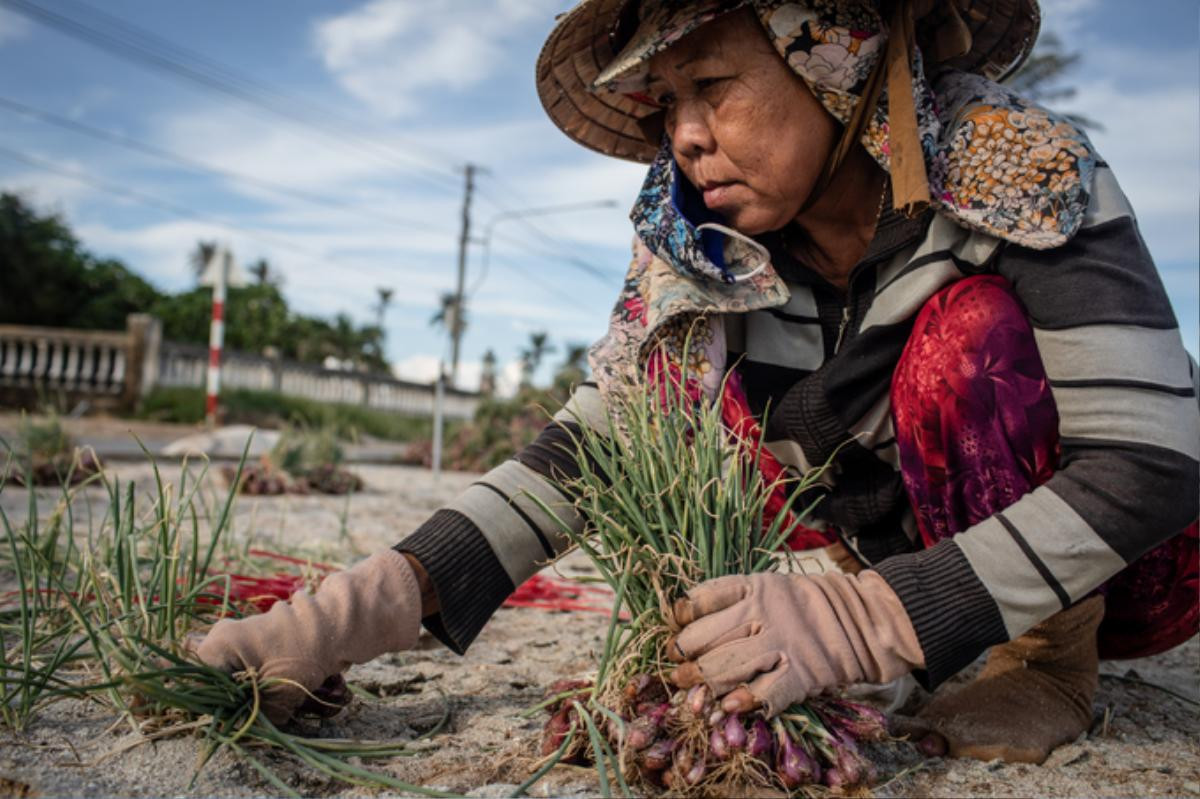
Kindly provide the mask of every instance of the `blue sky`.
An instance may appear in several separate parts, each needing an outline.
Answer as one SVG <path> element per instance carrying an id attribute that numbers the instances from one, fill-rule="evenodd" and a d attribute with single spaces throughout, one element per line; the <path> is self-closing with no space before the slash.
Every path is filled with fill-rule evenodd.
<path id="1" fill-rule="evenodd" d="M 232 71 L 258 96 L 268 91 L 289 114 L 304 108 L 310 124 L 302 125 L 159 70 L 128 61 L 6 8 L 0 0 L 0 189 L 21 191 L 43 209 L 63 212 L 89 250 L 121 259 L 166 290 L 190 286 L 186 255 L 201 238 L 228 241 L 240 263 L 266 256 L 282 273 L 291 303 L 305 312 L 331 316 L 342 309 L 368 322 L 377 285 L 395 288 L 397 298 L 387 316 L 388 352 L 399 373 L 418 380 L 431 378 L 445 338 L 427 323 L 442 293 L 453 289 L 464 162 L 485 166 L 473 210 L 477 235 L 500 212 L 613 198 L 619 208 L 582 211 L 496 223 L 489 273 L 481 276 L 482 248 L 474 245 L 469 260 L 470 322 L 463 345 L 464 379 L 473 381 L 482 352 L 491 347 L 513 377 L 517 353 L 532 330 L 547 329 L 555 343 L 590 342 L 602 333 L 628 257 L 630 229 L 625 213 L 640 183 L 643 168 L 590 153 L 569 141 L 546 119 L 534 92 L 532 68 L 543 39 L 568 0 L 371 0 L 351 3 L 310 0 L 155 2 L 148 0 L 34 0 L 39 7 L 111 32 L 112 19 L 96 19 L 96 9 Z M 1070 81 L 1080 92 L 1062 107 L 1084 113 L 1105 126 L 1091 136 L 1129 194 L 1179 316 L 1185 342 L 1194 354 L 1200 334 L 1197 264 L 1200 257 L 1200 21 L 1195 0 L 1043 0 L 1044 30 L 1056 31 L 1084 60 Z M 163 149 L 259 182 L 188 169 L 3 109 L 8 100 Z M 135 201 L 128 193 L 180 210 L 182 215 Z"/>

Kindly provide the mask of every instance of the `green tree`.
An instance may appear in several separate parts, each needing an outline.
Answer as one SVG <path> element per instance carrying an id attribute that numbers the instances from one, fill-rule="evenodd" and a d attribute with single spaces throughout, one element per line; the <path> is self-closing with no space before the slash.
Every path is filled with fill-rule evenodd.
<path id="1" fill-rule="evenodd" d="M 219 244 L 215 241 L 200 240 L 196 245 L 188 257 L 189 266 L 194 278 L 197 282 L 201 279 L 210 260 L 217 251 Z"/>
<path id="2" fill-rule="evenodd" d="M 529 346 L 521 351 L 519 358 L 521 363 L 521 387 L 527 387 L 532 385 L 533 377 L 539 368 L 544 357 L 555 349 L 549 342 L 548 332 L 543 331 L 530 332 Z"/>
<path id="3" fill-rule="evenodd" d="M 443 292 L 439 299 L 439 309 L 429 320 L 430 326 L 441 327 L 449 334 L 453 334 L 456 327 L 460 336 L 465 331 L 468 321 L 464 310 L 458 301 L 457 296 L 454 292 Z"/>
<path id="4" fill-rule="evenodd" d="M 588 370 L 587 358 L 589 349 L 587 345 L 577 342 L 566 343 L 564 360 L 558 367 L 553 379 L 554 388 L 568 391 L 581 383 L 587 378 Z"/>
<path id="5" fill-rule="evenodd" d="M 259 258 L 248 267 L 249 274 L 254 278 L 256 285 L 261 286 L 272 286 L 278 289 L 282 287 L 283 283 L 283 277 L 281 273 L 271 265 L 267 259 L 263 258 Z"/>
<path id="6" fill-rule="evenodd" d="M 39 214 L 15 194 L 3 193 L 0 197 L 0 323 L 100 329 L 124 329 L 128 313 L 147 310 L 161 295 L 151 285 L 115 260 L 97 258 L 82 248 L 64 221 L 57 214 Z"/>
<path id="7" fill-rule="evenodd" d="M 149 311 L 162 321 L 167 340 L 203 344 L 208 341 L 212 307 L 212 289 L 200 286 L 174 295 L 162 293 L 114 259 L 99 259 L 84 250 L 59 215 L 40 215 L 14 194 L 0 194 L 0 323 L 93 329 L 124 329 L 128 313 Z M 293 313 L 282 293 L 280 275 L 263 259 L 249 268 L 257 283 L 229 290 L 227 295 L 225 343 L 228 349 L 258 353 L 271 346 L 287 358 L 318 364 L 331 355 L 360 368 L 387 371 L 383 353 L 383 330 L 379 325 L 357 326 L 348 315 L 342 314 L 333 322 Z M 188 258 L 194 274 L 198 276 L 218 245 L 201 240 Z"/>

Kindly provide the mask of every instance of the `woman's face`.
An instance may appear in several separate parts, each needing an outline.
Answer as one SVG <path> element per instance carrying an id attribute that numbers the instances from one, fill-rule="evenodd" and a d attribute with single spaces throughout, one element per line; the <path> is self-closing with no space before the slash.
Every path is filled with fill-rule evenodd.
<path id="1" fill-rule="evenodd" d="M 708 208 L 722 215 L 736 230 L 751 235 L 779 229 L 793 220 L 804 204 L 834 146 L 838 125 L 775 51 L 751 11 L 739 9 L 702 27 L 650 60 L 649 94 L 665 107 L 665 125 L 677 164 L 701 194 Z"/>

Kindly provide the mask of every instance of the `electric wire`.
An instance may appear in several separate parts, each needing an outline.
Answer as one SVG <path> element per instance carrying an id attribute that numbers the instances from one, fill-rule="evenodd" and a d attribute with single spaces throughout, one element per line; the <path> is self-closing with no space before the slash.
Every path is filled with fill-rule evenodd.
<path id="1" fill-rule="evenodd" d="M 606 269 L 561 249 L 563 242 L 548 234 L 529 219 L 515 214 L 514 209 L 496 200 L 487 189 L 481 189 L 478 194 L 503 213 L 514 214 L 513 221 L 520 223 L 540 240 L 541 245 L 532 245 L 529 241 L 516 238 L 510 234 L 493 233 L 493 237 L 523 246 L 546 257 L 561 261 L 611 287 L 615 279 L 620 279 L 623 275 L 611 269 Z"/>
<path id="2" fill-rule="evenodd" d="M 196 51 L 181 46 L 98 9 L 76 2 L 71 4 L 92 17 L 91 23 L 47 8 L 31 0 L 0 0 L 0 4 L 37 22 L 115 56 L 214 91 L 313 131 L 343 147 L 352 142 L 357 153 L 387 160 L 403 169 L 424 169 L 424 180 L 435 182 L 440 190 L 458 189 L 457 178 L 451 172 L 433 168 L 405 152 L 359 136 L 351 128 L 354 123 L 239 72 Z M 321 198 L 278 184 L 191 159 L 127 137 L 94 128 L 60 117 L 10 101 L 7 106 L 48 122 L 200 170 L 295 196 L 361 213 L 360 209 L 332 198 Z M 203 214 L 131 189 L 117 187 L 90 176 L 56 167 L 52 163 L 3 149 L 10 157 L 134 199 L 178 215 L 213 221 L 261 239 L 262 235 L 228 220 Z M 609 285 L 616 275 L 576 256 L 555 249 L 563 244 L 527 219 L 517 219 L 546 246 L 535 248 L 529 242 L 501 234 L 497 237 L 567 264 Z M 504 204 L 481 192 L 487 201 L 503 211 L 511 210 Z M 272 236 L 276 243 L 296 250 L 295 244 Z M 545 282 L 525 273 L 533 281 L 545 287 Z M 395 162 L 398 158 L 407 162 L 402 166 Z M 412 224 L 415 220 L 403 220 L 402 224 Z"/>
<path id="3" fill-rule="evenodd" d="M 160 197 L 125 186 L 120 186 L 86 171 L 66 167 L 46 159 L 0 145 L 0 155 L 43 171 L 59 174 L 107 193 L 126 198 L 143 205 L 161 210 L 182 218 L 214 224 L 237 231 L 258 242 L 283 248 L 316 260 L 324 264 L 338 264 L 337 260 L 325 253 L 319 253 L 278 235 L 251 228 L 218 215 L 209 214 Z"/>
<path id="4" fill-rule="evenodd" d="M 435 168 L 407 152 L 358 135 L 356 123 L 334 112 L 262 84 L 208 58 L 176 46 L 164 39 L 83 4 L 74 4 L 94 17 L 101 16 L 101 22 L 113 30 L 105 30 L 69 15 L 46 8 L 31 0 L 0 0 L 0 5 L 71 37 L 121 58 L 189 82 L 285 120 L 318 136 L 325 142 L 390 164 L 405 171 L 406 176 L 420 179 L 442 191 L 458 191 L 458 182 L 454 169 Z"/>
<path id="5" fill-rule="evenodd" d="M 145 206 L 157 209 L 182 218 L 210 223 L 238 231 L 254 241 L 287 249 L 327 265 L 339 263 L 327 254 L 315 252 L 284 238 L 248 227 L 216 215 L 204 213 L 172 201 L 125 186 L 120 186 L 85 171 L 62 166 L 46 159 L 0 145 L 0 155 L 40 170 L 60 175 L 92 187 L 105 193 L 124 198 Z M 506 257 L 497 258 L 505 267 L 516 272 L 545 292 L 565 301 L 582 310 L 586 310 L 578 298 L 539 278 Z"/>
<path id="6" fill-rule="evenodd" d="M 532 285 L 580 310 L 590 312 L 595 309 L 588 308 L 581 302 L 578 296 L 571 294 L 536 276 L 522 266 L 518 266 L 514 260 L 506 257 L 493 258 L 503 266 L 515 272 L 525 278 Z"/>
<path id="7" fill-rule="evenodd" d="M 400 217 L 365 206 L 348 202 L 323 194 L 315 194 L 298 187 L 258 177 L 204 162 L 126 135 L 91 126 L 11 99 L 0 96 L 0 110 L 5 110 L 132 151 L 177 164 L 192 171 L 264 189 L 274 194 L 351 213 L 357 216 L 367 215 L 391 224 L 440 233 L 454 234 L 450 228 L 431 226 L 428 220 Z"/>

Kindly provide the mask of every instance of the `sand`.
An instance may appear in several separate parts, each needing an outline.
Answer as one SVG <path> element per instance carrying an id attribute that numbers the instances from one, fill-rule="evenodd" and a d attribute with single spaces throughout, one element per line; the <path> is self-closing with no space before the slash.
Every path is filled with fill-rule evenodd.
<path id="1" fill-rule="evenodd" d="M 359 698 L 339 716 L 307 728 L 322 735 L 379 739 L 416 737 L 450 713 L 445 730 L 418 744 L 419 754 L 374 765 L 409 782 L 474 796 L 506 796 L 532 772 L 543 718 L 522 719 L 519 713 L 540 700 L 544 687 L 556 679 L 588 675 L 607 620 L 599 613 L 560 613 L 524 608 L 500 610 L 464 657 L 455 656 L 426 634 L 415 651 L 386 656 L 348 672 L 348 680 L 380 698 L 367 701 Z M 1119 796 L 1200 795 L 1200 721 L 1197 706 L 1128 679 L 1151 681 L 1200 701 L 1200 642 L 1196 638 L 1174 651 L 1146 660 L 1104 664 L 1093 730 L 1055 752 L 1043 767 L 942 759 L 923 761 L 907 743 L 888 744 L 877 750 L 886 782 L 875 789 L 879 796 Z M 75 701 L 50 706 L 24 735 L 0 734 L 0 796 L 266 796 L 278 793 L 249 767 L 231 756 L 217 755 L 192 782 L 200 746 L 197 739 L 184 737 L 146 742 L 102 708 Z M 245 498 L 236 505 L 235 532 L 267 547 L 302 547 L 327 560 L 349 563 L 402 537 L 473 479 L 473 475 L 446 473 L 435 483 L 427 471 L 403 467 L 358 466 L 367 490 L 351 499 L 318 496 Z M 356 796 L 371 792 L 330 781 L 279 756 L 266 758 L 298 793 L 315 796 Z M 532 796 L 598 796 L 596 776 L 587 770 L 560 766 L 532 788 Z M 23 517 L 28 494 L 8 487 L 0 495 L 0 506 L 14 521 Z M 114 472 L 148 487 L 151 473 L 144 464 L 117 464 Z M 557 567 L 565 576 L 587 572 L 588 565 L 572 556 Z M 100 508 L 104 496 L 97 491 L 90 498 Z"/>

